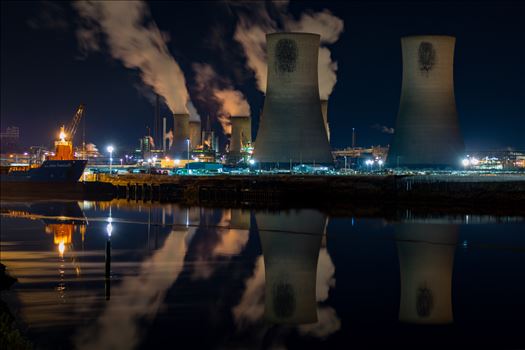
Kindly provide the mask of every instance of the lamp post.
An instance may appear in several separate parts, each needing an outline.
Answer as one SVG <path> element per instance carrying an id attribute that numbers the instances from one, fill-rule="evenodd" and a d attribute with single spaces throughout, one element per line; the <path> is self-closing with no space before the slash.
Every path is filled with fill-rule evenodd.
<path id="1" fill-rule="evenodd" d="M 112 153 L 114 150 L 113 146 L 108 146 L 107 148 L 107 152 L 108 151 L 110 156 L 109 163 L 109 171 L 111 175 L 112 173 Z"/>

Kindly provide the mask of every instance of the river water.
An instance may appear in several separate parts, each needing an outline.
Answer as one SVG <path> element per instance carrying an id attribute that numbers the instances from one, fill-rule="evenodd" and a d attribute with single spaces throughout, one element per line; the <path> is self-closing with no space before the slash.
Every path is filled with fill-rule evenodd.
<path id="1" fill-rule="evenodd" d="M 428 213 L 423 216 L 407 212 L 394 218 L 331 217 L 315 209 L 279 210 L 257 210 L 191 207 L 118 201 L 106 202 L 2 202 L 1 233 L 1 261 L 19 282 L 1 295 L 24 333 L 40 349 L 125 349 L 276 348 L 280 349 L 393 347 L 398 346 L 419 348 L 460 346 L 469 347 L 524 348 L 525 342 L 525 218 L 466 215 L 445 216 Z"/>

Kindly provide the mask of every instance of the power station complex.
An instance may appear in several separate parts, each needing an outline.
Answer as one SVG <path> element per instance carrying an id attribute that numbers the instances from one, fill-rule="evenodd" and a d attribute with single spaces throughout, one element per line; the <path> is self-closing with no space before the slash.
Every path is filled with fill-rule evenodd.
<path id="1" fill-rule="evenodd" d="M 266 35 L 268 68 L 266 96 L 255 142 L 252 143 L 251 115 L 231 116 L 231 132 L 227 162 L 231 164 L 238 164 L 245 160 L 246 149 L 249 145 L 252 162 L 263 168 L 285 168 L 299 164 L 332 166 L 334 162 L 330 145 L 330 132 L 328 124 L 328 100 L 320 100 L 318 69 L 320 38 L 319 34 L 279 32 Z M 464 152 L 464 146 L 460 131 L 454 95 L 453 66 L 455 38 L 450 36 L 407 36 L 401 39 L 403 66 L 401 97 L 393 141 L 388 154 L 387 165 L 392 168 L 398 167 L 417 168 L 454 168 L 459 166 Z M 206 138 L 199 122 L 190 121 L 189 114 L 175 114 L 172 145 L 169 154 L 174 157 L 189 160 L 190 152 L 204 143 Z M 209 146 L 218 150 L 213 135 Z"/>

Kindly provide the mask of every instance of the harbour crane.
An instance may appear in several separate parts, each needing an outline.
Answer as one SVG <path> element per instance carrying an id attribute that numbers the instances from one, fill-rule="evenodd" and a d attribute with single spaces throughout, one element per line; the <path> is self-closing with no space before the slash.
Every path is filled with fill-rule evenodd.
<path id="1" fill-rule="evenodd" d="M 59 139 L 55 141 L 55 153 L 49 158 L 55 160 L 74 160 L 75 158 L 73 146 L 73 140 L 77 130 L 79 124 L 83 117 L 85 108 L 84 104 L 80 104 L 72 120 L 68 125 L 68 127 L 62 126 L 60 130 Z M 85 158 L 85 143 L 83 139 L 82 150 L 82 157 Z"/>
<path id="2" fill-rule="evenodd" d="M 72 141 L 76 133 L 79 124 L 83 117 L 85 108 L 84 104 L 80 104 L 78 107 L 76 112 L 72 120 L 68 126 L 65 130 L 66 138 Z"/>

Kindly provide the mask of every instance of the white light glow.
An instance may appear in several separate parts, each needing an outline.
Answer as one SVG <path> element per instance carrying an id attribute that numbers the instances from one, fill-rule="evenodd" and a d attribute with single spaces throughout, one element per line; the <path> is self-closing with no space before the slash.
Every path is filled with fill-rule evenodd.
<path id="1" fill-rule="evenodd" d="M 111 222 L 107 224 L 106 228 L 108 237 L 111 237 L 113 229 Z"/>

